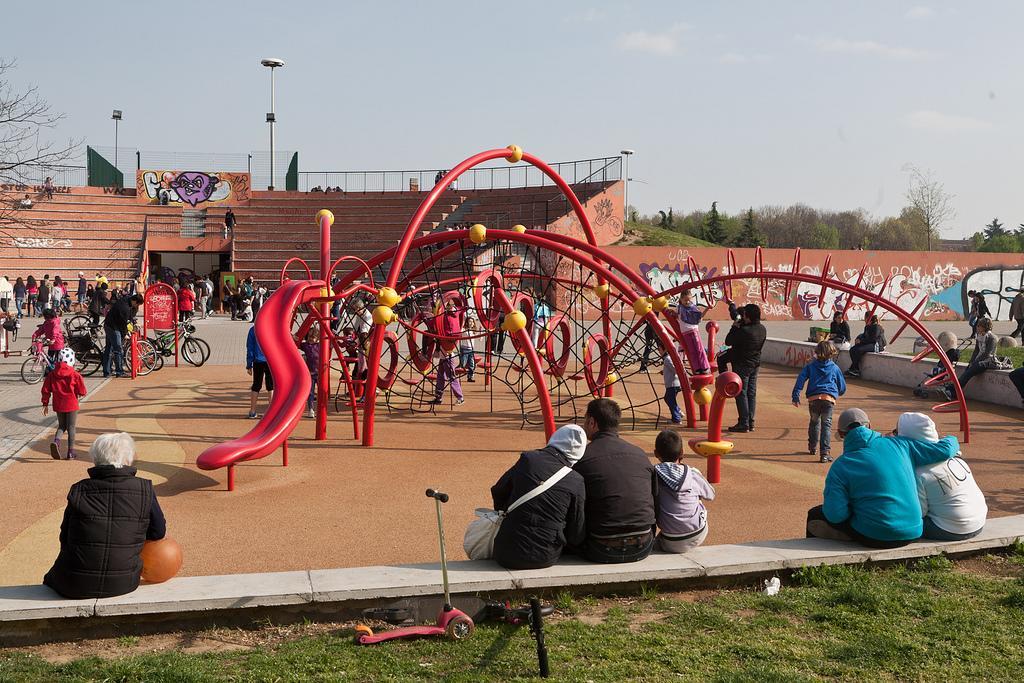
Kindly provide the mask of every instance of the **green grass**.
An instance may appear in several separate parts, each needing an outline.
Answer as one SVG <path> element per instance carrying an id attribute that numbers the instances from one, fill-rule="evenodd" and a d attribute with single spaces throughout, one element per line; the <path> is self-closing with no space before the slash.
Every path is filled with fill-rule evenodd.
<path id="1" fill-rule="evenodd" d="M 997 355 L 1007 357 L 1012 361 L 1015 368 L 1024 367 L 1024 347 L 1019 346 L 1010 348 L 997 349 Z"/>
<path id="2" fill-rule="evenodd" d="M 712 247 L 719 246 L 686 234 L 660 228 L 643 223 L 627 222 L 625 226 L 624 234 L 633 238 L 629 245 L 634 246 L 672 246 L 695 247 Z"/>
<path id="3" fill-rule="evenodd" d="M 563 595 L 553 601 L 572 612 L 550 621 L 546 633 L 554 680 L 588 681 L 785 681 L 832 680 L 1019 681 L 1024 662 L 1024 549 L 1018 547 L 1007 556 L 985 560 L 985 570 L 961 571 L 945 558 L 926 559 L 913 566 L 876 570 L 854 567 L 820 567 L 804 569 L 784 581 L 781 593 L 773 598 L 753 589 L 717 591 L 696 601 L 692 595 L 662 595 L 647 589 L 642 596 L 615 600 L 582 600 Z M 348 629 L 222 654 L 145 653 L 114 660 L 91 658 L 56 665 L 22 652 L 0 650 L 0 681 L 465 681 L 530 680 L 536 667 L 534 644 L 525 628 L 482 625 L 467 642 L 405 641 L 373 647 L 357 647 Z"/>

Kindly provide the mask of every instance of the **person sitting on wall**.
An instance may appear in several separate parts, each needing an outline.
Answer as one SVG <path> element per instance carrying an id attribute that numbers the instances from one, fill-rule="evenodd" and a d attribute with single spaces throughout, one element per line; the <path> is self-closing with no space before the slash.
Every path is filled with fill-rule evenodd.
<path id="1" fill-rule="evenodd" d="M 864 356 L 868 353 L 884 351 L 886 344 L 884 330 L 880 324 L 878 316 L 869 313 L 863 333 L 857 336 L 854 345 L 850 348 L 851 366 L 845 373 L 847 377 L 860 377 L 860 364 Z"/>
<path id="2" fill-rule="evenodd" d="M 77 599 L 114 597 L 132 592 L 139 586 L 142 569 L 140 554 L 145 540 L 161 540 L 166 535 L 166 522 L 150 480 L 136 477 L 134 439 L 124 432 L 103 434 L 97 437 L 89 451 L 94 466 L 88 470 L 89 477 L 74 484 L 69 492 L 60 531 L 60 551 L 52 568 L 46 574 L 42 582 L 66 598 Z"/>
<path id="3" fill-rule="evenodd" d="M 930 465 L 916 468 L 915 472 L 919 500 L 923 514 L 924 538 L 946 541 L 965 540 L 978 535 L 984 528 L 988 510 L 985 498 L 974 478 L 971 469 L 958 452 L 953 458 Z M 900 415 L 895 433 L 903 437 L 936 443 L 939 439 L 934 421 L 925 414 L 909 412 Z"/>
<path id="4" fill-rule="evenodd" d="M 23 209 L 29 209 L 33 208 L 34 203 L 31 199 L 29 194 L 25 194 L 23 199 L 18 202 L 18 208 Z"/>
<path id="5" fill-rule="evenodd" d="M 614 399 L 600 398 L 589 402 L 583 427 L 590 441 L 583 458 L 574 468 L 583 477 L 586 488 L 585 514 L 587 535 L 582 547 L 578 549 L 589 561 L 603 563 L 620 563 L 640 561 L 649 555 L 654 545 L 655 503 L 658 488 L 656 471 L 643 450 L 619 437 L 618 430 L 622 411 Z"/>
<path id="6" fill-rule="evenodd" d="M 960 375 L 958 379 L 961 389 L 965 388 L 968 382 L 974 377 L 997 366 L 995 354 L 997 343 L 996 337 L 992 330 L 992 322 L 990 318 L 983 317 L 976 320 L 975 327 L 977 331 L 975 338 L 975 347 L 968 366 Z M 952 386 L 948 385 L 944 387 L 947 398 L 951 401 L 955 400 L 956 396 Z"/>
<path id="7" fill-rule="evenodd" d="M 844 345 L 848 345 L 852 337 L 849 324 L 846 320 L 843 312 L 838 310 L 834 312 L 830 328 L 828 341 L 830 341 L 838 347 L 842 347 Z"/>
<path id="8" fill-rule="evenodd" d="M 838 423 L 838 435 L 844 442 L 844 453 L 831 466 L 826 478 L 823 495 L 823 504 L 810 509 L 807 516 L 806 536 L 839 540 L 853 540 L 870 547 L 893 548 L 905 545 L 920 537 L 923 532 L 922 512 L 918 496 L 914 469 L 953 458 L 960 450 L 957 438 L 950 435 L 934 443 L 897 436 L 885 437 L 871 429 L 868 415 L 860 408 L 850 408 L 841 413 Z"/>
<path id="9" fill-rule="evenodd" d="M 494 541 L 494 558 L 501 566 L 511 569 L 532 569 L 549 567 L 556 563 L 567 545 L 580 545 L 587 535 L 584 521 L 585 485 L 580 473 L 572 471 L 564 474 L 546 490 L 513 508 L 502 521 Z M 556 430 L 544 448 L 522 453 L 518 461 L 500 477 L 491 490 L 494 509 L 506 511 L 519 500 L 562 472 L 564 467 L 572 468 L 583 457 L 587 444 L 586 432 L 577 425 L 567 425 Z"/>

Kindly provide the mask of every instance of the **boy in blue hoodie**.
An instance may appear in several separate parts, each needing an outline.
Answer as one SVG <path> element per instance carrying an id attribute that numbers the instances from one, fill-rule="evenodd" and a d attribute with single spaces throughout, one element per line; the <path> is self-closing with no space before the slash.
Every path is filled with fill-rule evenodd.
<path id="1" fill-rule="evenodd" d="M 833 359 L 839 354 L 833 343 L 829 341 L 820 341 L 815 348 L 815 360 L 805 366 L 799 375 L 792 391 L 792 402 L 795 407 L 800 407 L 800 392 L 806 382 L 809 415 L 808 436 L 808 454 L 814 455 L 820 442 L 820 463 L 830 462 L 831 432 L 833 410 L 839 396 L 845 394 L 846 386 L 843 374 Z"/>

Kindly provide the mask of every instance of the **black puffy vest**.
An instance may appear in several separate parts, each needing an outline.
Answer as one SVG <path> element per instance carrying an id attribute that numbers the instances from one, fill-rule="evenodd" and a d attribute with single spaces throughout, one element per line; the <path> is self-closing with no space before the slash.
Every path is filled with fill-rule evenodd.
<path id="1" fill-rule="evenodd" d="M 152 481 L 135 477 L 136 469 L 132 467 L 118 468 L 107 465 L 88 469 L 89 478 L 75 483 L 69 493 L 60 535 L 60 553 L 42 582 L 67 598 L 77 599 L 111 597 L 130 593 L 138 587 L 142 568 L 140 553 L 146 537 L 154 495 Z"/>

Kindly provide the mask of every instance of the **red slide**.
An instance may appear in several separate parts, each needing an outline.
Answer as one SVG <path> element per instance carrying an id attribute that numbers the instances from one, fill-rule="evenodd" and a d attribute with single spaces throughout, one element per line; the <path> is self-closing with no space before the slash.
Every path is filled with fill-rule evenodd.
<path id="1" fill-rule="evenodd" d="M 311 387 L 309 371 L 291 335 L 291 323 L 295 309 L 300 305 L 310 289 L 318 291 L 324 286 L 320 281 L 294 280 L 284 283 L 262 306 L 255 325 L 257 338 L 270 367 L 275 386 L 273 397 L 266 413 L 253 429 L 243 436 L 211 447 L 199 455 L 196 465 L 203 470 L 212 470 L 230 466 L 239 462 L 261 458 L 273 453 L 288 437 L 302 417 Z"/>

